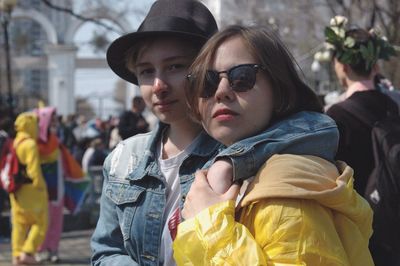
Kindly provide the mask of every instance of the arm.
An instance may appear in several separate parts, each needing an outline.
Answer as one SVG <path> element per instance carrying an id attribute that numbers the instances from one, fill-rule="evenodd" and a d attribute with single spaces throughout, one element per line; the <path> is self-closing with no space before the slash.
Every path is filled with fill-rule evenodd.
<path id="1" fill-rule="evenodd" d="M 130 266 L 139 265 L 127 253 L 124 246 L 124 242 L 117 213 L 116 206 L 104 193 L 102 193 L 100 203 L 100 216 L 91 240 L 92 256 L 91 260 L 92 264 L 97 266 L 106 265 Z M 108 173 L 110 157 L 106 161 L 103 172 L 104 180 L 103 188 L 107 187 L 108 179 Z"/>
<path id="2" fill-rule="evenodd" d="M 317 156 L 333 162 L 336 153 L 339 136 L 336 124 L 333 120 L 326 115 L 314 112 L 299 112 L 287 118 L 271 125 L 267 130 L 259 134 L 239 141 L 229 146 L 218 154 L 216 158 L 228 158 L 231 162 L 233 166 L 233 180 L 243 180 L 255 175 L 263 164 L 274 154 L 304 154 Z M 308 144 L 313 142 L 313 146 Z"/>

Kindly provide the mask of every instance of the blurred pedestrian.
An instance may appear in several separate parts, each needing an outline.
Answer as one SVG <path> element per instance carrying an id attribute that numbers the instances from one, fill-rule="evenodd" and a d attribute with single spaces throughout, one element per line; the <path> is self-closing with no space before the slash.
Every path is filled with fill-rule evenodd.
<path id="1" fill-rule="evenodd" d="M 85 173 L 88 173 L 91 166 L 102 166 L 106 157 L 107 154 L 104 143 L 101 138 L 94 138 L 90 143 L 89 147 L 85 152 L 82 159 L 82 168 Z"/>
<path id="2" fill-rule="evenodd" d="M 63 229 L 64 213 L 64 207 L 67 207 L 73 214 L 75 206 L 69 206 L 71 198 L 65 191 L 70 191 L 69 184 L 66 180 L 68 176 L 69 167 L 71 167 L 72 160 L 64 161 L 68 158 L 73 158 L 69 155 L 69 151 L 60 142 L 56 134 L 58 130 L 57 116 L 55 107 L 41 107 L 36 110 L 39 118 L 39 137 L 38 142 L 40 157 L 42 171 L 46 181 L 48 191 L 49 203 L 48 207 L 49 211 L 49 226 L 45 240 L 38 250 L 37 260 L 42 261 L 49 260 L 54 263 L 59 261 L 59 256 L 58 252 L 61 235 Z M 77 162 L 75 163 L 78 173 L 78 177 L 83 178 L 83 174 Z"/>
<path id="3" fill-rule="evenodd" d="M 389 96 L 397 105 L 400 112 L 400 93 L 399 89 L 396 89 L 390 80 L 380 73 L 379 72 L 374 75 L 374 86 L 383 93 Z"/>
<path id="4" fill-rule="evenodd" d="M 53 262 L 57 262 L 59 258 L 58 255 L 58 248 L 62 230 L 63 224 L 64 194 L 64 182 L 61 170 L 59 166 L 60 149 L 59 148 L 60 142 L 56 134 L 57 132 L 57 117 L 55 107 L 43 107 L 38 109 L 37 110 L 39 121 L 39 137 L 38 142 L 42 171 L 45 178 L 48 190 L 49 202 L 49 226 L 44 243 L 40 247 L 38 250 L 39 253 L 37 259 L 41 261 L 49 259 Z"/>
<path id="5" fill-rule="evenodd" d="M 66 120 L 64 124 L 63 134 L 64 138 L 63 137 L 64 144 L 67 148 L 69 150 L 73 153 L 76 147 L 77 143 L 77 141 L 73 132 L 73 131 L 77 125 L 77 123 L 75 120 L 75 115 L 71 115 L 73 114 L 66 116 Z"/>
<path id="6" fill-rule="evenodd" d="M 335 72 L 338 80 L 344 89 L 344 99 L 340 102 L 331 106 L 326 113 L 334 119 L 338 125 L 340 136 L 337 158 L 346 162 L 353 167 L 355 174 L 355 179 L 354 188 L 362 195 L 364 195 L 368 178 L 374 166 L 371 138 L 371 127 L 363 122 L 353 114 L 346 110 L 343 106 L 350 105 L 356 105 L 365 106 L 371 116 L 375 117 L 375 121 L 385 118 L 388 110 L 394 109 L 397 113 L 397 105 L 374 85 L 374 78 L 377 68 L 376 64 L 379 59 L 388 57 L 392 55 L 392 47 L 380 37 L 361 28 L 354 28 L 345 31 L 345 36 L 351 38 L 354 42 L 353 46 L 346 48 L 342 43 L 338 44 L 335 40 L 328 39 L 326 40 L 336 47 L 333 53 L 333 63 Z M 362 47 L 372 46 L 376 50 L 382 50 L 379 54 L 367 56 L 361 51 Z M 338 36 L 338 40 L 345 41 Z M 333 25 L 330 27 L 337 27 L 337 25 Z M 344 30 L 344 25 L 340 24 Z M 352 57 L 348 57 L 351 53 Z"/>
<path id="7" fill-rule="evenodd" d="M 145 119 L 142 114 L 145 108 L 145 104 L 141 96 L 135 96 L 132 100 L 131 110 L 126 111 L 122 113 L 119 119 L 118 130 L 119 134 L 123 140 L 140 133 L 146 133 L 149 129 L 149 125 Z"/>
<path id="8" fill-rule="evenodd" d="M 17 118 L 15 122 L 15 128 L 17 133 L 14 142 L 18 159 L 20 163 L 26 166 L 26 172 L 33 183 L 24 184 L 14 193 L 10 193 L 12 230 L 12 259 L 14 265 L 27 264 L 33 264 L 38 263 L 34 255 L 45 238 L 48 225 L 48 201 L 47 186 L 41 171 L 39 151 L 38 146 L 36 141 L 38 136 L 38 123 L 37 116 L 33 113 L 22 113 Z"/>
<path id="9" fill-rule="evenodd" d="M 381 90 L 387 90 L 373 81 L 377 71 L 377 63 L 381 58 L 386 60 L 395 55 L 395 50 L 387 41 L 372 30 L 368 31 L 360 28 L 345 29 L 347 19 L 343 17 L 336 17 L 331 20 L 331 25 L 325 29 L 327 42 L 334 46 L 333 57 L 334 69 L 339 82 L 345 90 L 345 99 L 341 102 L 333 105 L 326 111 L 336 122 L 339 128 L 340 136 L 337 159 L 345 161 L 354 168 L 354 187 L 360 194 L 365 196 L 369 178 L 375 166 L 372 137 L 372 126 L 378 121 L 384 120 L 390 114 L 398 114 L 399 110 L 395 102 Z M 395 244 L 390 246 L 388 239 L 383 235 L 397 235 L 390 229 L 399 226 L 390 227 L 386 217 L 377 216 L 375 210 L 373 227 L 374 232 L 370 241 L 370 248 L 375 265 L 399 265 L 400 261 L 398 240 L 394 239 Z M 381 197 L 385 199 L 384 191 L 380 191 Z M 383 243 L 379 238 L 387 239 L 387 243 Z"/>
<path id="10" fill-rule="evenodd" d="M 15 135 L 14 128 L 14 121 L 8 115 L 8 110 L 0 110 L 0 157 L 2 157 L 2 153 L 5 152 L 3 149 L 6 142 Z M 9 203 L 7 192 L 2 188 L 0 186 L 0 238 L 4 237 L 8 238 L 10 235 L 10 223 L 7 217 L 3 217 L 3 212 Z"/>
<path id="11" fill-rule="evenodd" d="M 109 145 L 108 147 L 110 151 L 114 149 L 121 140 L 122 140 L 119 134 L 118 128 L 119 127 L 115 126 L 110 130 Z"/>

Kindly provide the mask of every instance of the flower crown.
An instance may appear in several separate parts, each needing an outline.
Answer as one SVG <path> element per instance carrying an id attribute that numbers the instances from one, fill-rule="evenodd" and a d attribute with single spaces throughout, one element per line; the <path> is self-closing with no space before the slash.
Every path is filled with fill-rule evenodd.
<path id="1" fill-rule="evenodd" d="M 361 29 L 354 29 L 346 30 L 345 28 L 348 21 L 346 17 L 340 16 L 336 16 L 330 20 L 330 26 L 325 28 L 325 40 L 327 44 L 327 48 L 335 51 L 335 57 L 342 63 L 352 65 L 357 65 L 364 62 L 365 64 L 366 70 L 370 70 L 377 61 L 379 59 L 387 60 L 392 56 L 396 56 L 396 49 L 390 44 L 389 44 L 386 38 L 381 36 L 380 30 L 372 29 L 368 32 Z"/>

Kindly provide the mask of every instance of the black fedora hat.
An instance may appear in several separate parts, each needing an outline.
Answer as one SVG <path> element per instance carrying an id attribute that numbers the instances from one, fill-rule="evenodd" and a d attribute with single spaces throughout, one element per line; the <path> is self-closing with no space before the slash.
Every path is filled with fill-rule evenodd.
<path id="1" fill-rule="evenodd" d="M 159 36 L 164 34 L 181 36 L 196 40 L 203 43 L 209 38 L 218 30 L 216 22 L 213 16 L 206 6 L 197 0 L 157 0 L 151 7 L 147 15 L 136 32 L 130 33 L 120 37 L 111 43 L 107 51 L 107 61 L 111 69 L 121 78 L 134 84 L 138 84 L 137 77 L 130 71 L 126 68 L 126 52 L 135 44 L 144 38 Z"/>

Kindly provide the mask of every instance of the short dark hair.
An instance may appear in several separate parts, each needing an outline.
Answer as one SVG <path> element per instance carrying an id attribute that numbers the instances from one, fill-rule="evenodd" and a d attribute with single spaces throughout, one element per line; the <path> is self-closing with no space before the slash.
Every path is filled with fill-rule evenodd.
<path id="1" fill-rule="evenodd" d="M 357 28 L 358 29 L 353 29 L 346 31 L 346 37 L 352 37 L 355 41 L 355 43 L 354 48 L 358 49 L 362 45 L 367 46 L 369 40 L 372 40 L 371 35 L 369 32 L 363 29 Z M 354 73 L 360 76 L 365 77 L 369 77 L 372 72 L 372 66 L 374 65 L 369 66 L 365 59 L 360 55 L 357 60 L 353 63 L 349 64 Z"/>
<path id="2" fill-rule="evenodd" d="M 207 69 L 209 68 L 214 57 L 217 49 L 224 41 L 233 37 L 241 37 L 249 51 L 258 62 L 254 62 L 263 65 L 263 70 L 261 73 L 266 75 L 267 79 L 270 81 L 274 97 L 274 107 L 272 119 L 274 121 L 279 120 L 291 114 L 301 111 L 310 111 L 323 112 L 323 108 L 321 102 L 311 88 L 304 83 L 297 72 L 295 60 L 291 54 L 274 31 L 269 28 L 261 26 L 246 26 L 233 25 L 221 31 L 213 36 L 204 46 L 201 52 L 192 65 L 189 71 L 195 78 L 185 86 L 187 102 L 194 116 L 197 120 L 201 120 L 198 104 L 201 93 L 205 85 L 205 78 Z"/>
<path id="3" fill-rule="evenodd" d="M 142 96 L 134 96 L 132 99 L 132 104 L 137 103 L 142 103 L 143 101 L 143 100 Z"/>

